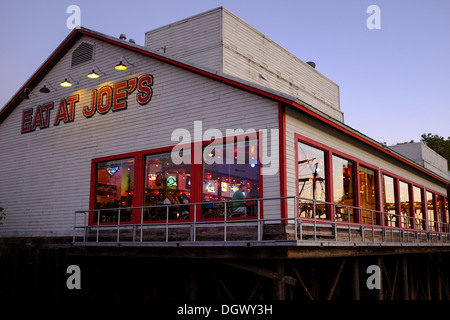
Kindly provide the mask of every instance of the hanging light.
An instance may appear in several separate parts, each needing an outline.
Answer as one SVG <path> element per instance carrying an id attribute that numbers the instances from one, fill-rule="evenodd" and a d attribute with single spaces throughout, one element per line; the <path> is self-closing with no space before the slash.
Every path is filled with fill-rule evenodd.
<path id="1" fill-rule="evenodd" d="M 122 63 L 122 60 L 120 60 L 119 65 L 118 63 L 115 67 L 116 70 L 121 70 L 119 71 L 126 70 L 127 70 L 127 66 Z"/>
<path id="2" fill-rule="evenodd" d="M 39 91 L 42 93 L 49 93 L 50 92 L 49 88 L 45 87 L 47 86 L 45 84 Z"/>
<path id="3" fill-rule="evenodd" d="M 72 83 L 67 80 L 67 79 L 66 77 L 64 81 L 60 83 L 60 86 L 65 87 L 71 87 L 72 85 Z"/>
<path id="4" fill-rule="evenodd" d="M 87 75 L 87 77 L 92 79 L 96 79 L 100 77 L 98 73 L 97 74 L 93 68 L 92 72 Z"/>
<path id="5" fill-rule="evenodd" d="M 20 99 L 29 99 L 29 95 L 27 94 L 30 93 L 31 92 L 30 89 L 26 88 L 24 90 L 19 96 Z M 28 90 L 28 93 L 27 92 Z"/>

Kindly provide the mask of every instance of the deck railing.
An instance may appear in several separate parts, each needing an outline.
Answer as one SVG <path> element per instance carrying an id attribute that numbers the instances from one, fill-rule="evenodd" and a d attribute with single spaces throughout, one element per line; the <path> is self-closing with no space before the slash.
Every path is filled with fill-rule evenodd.
<path id="1" fill-rule="evenodd" d="M 424 219 L 363 208 L 291 196 L 245 200 L 247 204 L 245 213 L 236 211 L 235 205 L 243 201 L 219 201 L 122 208 L 113 208 L 76 211 L 74 215 L 74 225 L 73 244 L 78 245 L 157 245 L 168 244 L 172 245 L 225 243 L 229 244 L 266 245 L 272 244 L 301 245 L 314 244 L 327 242 L 365 244 L 391 244 L 400 243 L 432 245 L 437 244 L 450 244 L 449 222 Z M 281 208 L 285 208 L 288 213 L 288 217 L 280 217 Z M 108 223 L 104 219 L 105 215 L 109 217 Z M 130 220 L 132 214 L 135 218 Z"/>

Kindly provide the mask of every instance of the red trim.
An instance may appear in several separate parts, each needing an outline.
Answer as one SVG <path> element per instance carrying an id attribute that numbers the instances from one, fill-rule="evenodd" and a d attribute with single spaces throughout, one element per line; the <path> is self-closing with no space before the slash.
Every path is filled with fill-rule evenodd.
<path id="1" fill-rule="evenodd" d="M 134 188 L 133 207 L 140 207 L 144 205 L 144 200 L 143 196 L 144 192 L 145 157 L 152 154 L 165 153 L 172 151 L 175 146 L 167 146 L 158 148 L 134 152 L 103 157 L 92 159 L 91 164 L 91 172 L 90 195 L 89 206 L 90 210 L 95 210 L 96 179 L 97 173 L 96 167 L 98 162 L 102 162 L 130 158 L 134 158 L 134 179 L 135 183 Z M 195 164 L 195 152 L 191 152 L 191 203 L 197 203 L 202 202 L 203 170 L 203 161 L 199 164 Z M 263 198 L 263 185 L 262 166 L 260 158 L 258 158 L 259 167 L 259 197 Z M 197 215 L 196 220 L 221 221 L 224 219 L 216 218 L 201 218 L 201 207 L 199 204 L 196 209 Z M 132 221 L 126 223 L 140 223 L 140 210 L 136 208 L 133 212 Z M 248 135 L 245 134 L 234 136 L 235 141 L 243 138 L 257 136 L 259 145 L 259 131 Z M 258 217 L 240 217 L 228 218 L 234 220 L 250 220 Z M 93 213 L 89 217 L 89 224 L 98 224 L 93 219 Z M 260 218 L 264 217 L 262 201 L 260 204 Z M 202 146 L 210 144 L 212 141 L 202 141 L 198 144 Z M 194 142 L 188 145 L 192 151 L 197 143 Z M 192 221 L 194 209 L 191 205 L 192 213 L 188 221 Z M 102 225 L 115 224 L 115 223 L 101 223 Z M 223 143 L 226 143 L 226 137 L 223 137 Z M 179 220 L 169 220 L 169 222 L 177 221 Z M 198 150 L 203 153 L 203 149 Z M 257 156 L 260 157 L 260 151 Z M 153 222 L 144 222 L 148 224 Z"/>
<path id="2" fill-rule="evenodd" d="M 287 197 L 287 184 L 286 161 L 286 121 L 285 106 L 281 103 L 279 103 L 278 112 L 279 137 L 279 165 L 280 187 L 280 197 Z M 281 218 L 288 218 L 287 199 L 281 201 Z"/>

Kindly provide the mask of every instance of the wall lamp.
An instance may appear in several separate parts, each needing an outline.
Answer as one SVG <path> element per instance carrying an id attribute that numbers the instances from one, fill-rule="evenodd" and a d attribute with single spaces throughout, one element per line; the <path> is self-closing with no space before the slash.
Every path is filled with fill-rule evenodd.
<path id="1" fill-rule="evenodd" d="M 72 79 L 72 81 L 76 82 L 77 84 L 78 82 L 75 81 L 69 76 L 65 78 L 65 80 L 60 83 L 60 86 L 65 87 L 70 87 L 72 86 L 72 82 L 69 81 L 68 78 Z"/>
<path id="2" fill-rule="evenodd" d="M 20 99 L 29 99 L 29 93 L 31 93 L 31 90 L 27 88 L 25 88 L 21 94 L 19 96 Z M 27 92 L 28 90 L 28 94 Z"/>
<path id="3" fill-rule="evenodd" d="M 122 56 L 120 60 L 119 65 L 118 63 L 115 67 L 115 69 L 121 71 L 126 70 L 128 69 L 127 65 L 126 65 L 123 63 L 124 59 L 129 65 L 134 66 L 134 65 L 130 63 L 127 59 Z"/>
<path id="4" fill-rule="evenodd" d="M 92 71 L 93 72 L 91 72 L 86 76 L 91 79 L 96 79 L 100 77 L 99 73 L 101 73 L 103 76 L 104 74 L 100 69 L 98 66 L 93 66 Z M 98 74 L 95 70 L 98 70 L 99 72 Z"/>

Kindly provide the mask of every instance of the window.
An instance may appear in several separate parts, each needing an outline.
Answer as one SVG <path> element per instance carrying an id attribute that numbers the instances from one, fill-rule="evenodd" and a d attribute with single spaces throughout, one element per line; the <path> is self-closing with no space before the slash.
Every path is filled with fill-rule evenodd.
<path id="1" fill-rule="evenodd" d="M 391 177 L 383 174 L 383 203 L 384 207 L 383 209 L 384 213 L 385 225 L 388 226 L 396 226 L 397 221 L 396 212 L 396 207 L 395 186 L 394 184 L 395 180 Z"/>
<path id="2" fill-rule="evenodd" d="M 409 184 L 405 182 L 401 181 L 400 180 L 399 185 L 400 202 L 401 214 L 401 219 L 403 228 L 412 228 L 411 211 L 409 191 Z"/>
<path id="3" fill-rule="evenodd" d="M 325 160 L 325 152 L 321 150 L 298 141 L 298 190 L 300 199 L 299 200 L 299 216 L 302 217 L 312 218 L 315 211 L 317 218 L 327 219 L 325 200 L 326 202 L 326 183 Z M 316 200 L 316 207 L 313 206 L 314 200 Z"/>
<path id="4" fill-rule="evenodd" d="M 118 220 L 119 212 L 118 208 L 127 208 L 132 207 L 133 203 L 134 187 L 134 158 L 125 159 L 101 162 L 96 164 L 96 169 L 95 202 L 94 208 L 103 210 L 95 211 L 94 220 L 95 223 L 114 222 Z M 126 209 L 120 210 L 120 222 L 127 222 L 131 221 L 131 210 Z M 100 216 L 96 215 L 100 212 Z"/>
<path id="5" fill-rule="evenodd" d="M 227 216 L 232 217 L 257 216 L 258 212 L 258 201 L 237 201 L 239 200 L 259 198 L 259 167 L 257 159 L 257 139 L 250 139 L 246 141 L 242 140 L 232 143 L 227 143 L 205 146 L 204 153 L 202 195 L 202 202 L 211 202 L 207 203 L 202 206 L 202 218 L 223 218 L 226 204 Z M 233 201 L 228 203 L 217 203 L 217 201 Z"/>
<path id="6" fill-rule="evenodd" d="M 416 220 L 415 228 L 419 230 L 425 230 L 426 226 L 424 218 L 422 199 L 422 189 L 416 186 L 413 186 L 413 192 L 414 208 L 414 212 L 415 222 Z"/>
<path id="7" fill-rule="evenodd" d="M 363 166 L 359 166 L 360 194 L 360 204 L 361 208 L 370 209 L 368 210 L 362 210 L 361 214 L 362 218 L 362 223 L 366 224 L 370 224 L 375 223 L 376 217 L 376 211 L 375 213 L 377 203 L 376 198 L 376 178 L 375 171 Z"/>
<path id="8" fill-rule="evenodd" d="M 144 213 L 144 221 L 153 220 L 164 220 L 189 219 L 190 215 L 189 206 L 185 205 L 190 202 L 191 183 L 191 165 L 182 163 L 178 165 L 174 163 L 170 152 L 146 156 L 145 162 L 144 191 L 144 206 L 155 206 L 155 208 L 146 209 Z M 183 149 L 183 152 L 188 152 L 190 157 L 190 149 Z"/>
<path id="9" fill-rule="evenodd" d="M 444 199 L 441 195 L 437 195 L 436 199 L 437 205 L 437 211 L 439 226 L 438 225 L 439 231 L 443 231 L 444 229 L 445 216 L 444 215 L 445 210 L 444 205 L 445 207 Z"/>
<path id="10" fill-rule="evenodd" d="M 427 209 L 427 218 L 428 226 L 429 230 L 435 230 L 435 211 L 433 195 L 431 192 L 427 191 L 426 193 Z"/>
<path id="11" fill-rule="evenodd" d="M 354 209 L 351 207 L 354 206 L 354 162 L 341 158 L 337 156 L 333 156 L 333 187 L 334 203 L 338 204 L 343 206 L 336 206 L 336 220 L 341 221 L 349 221 L 349 216 L 351 222 L 355 222 L 354 215 Z"/>

